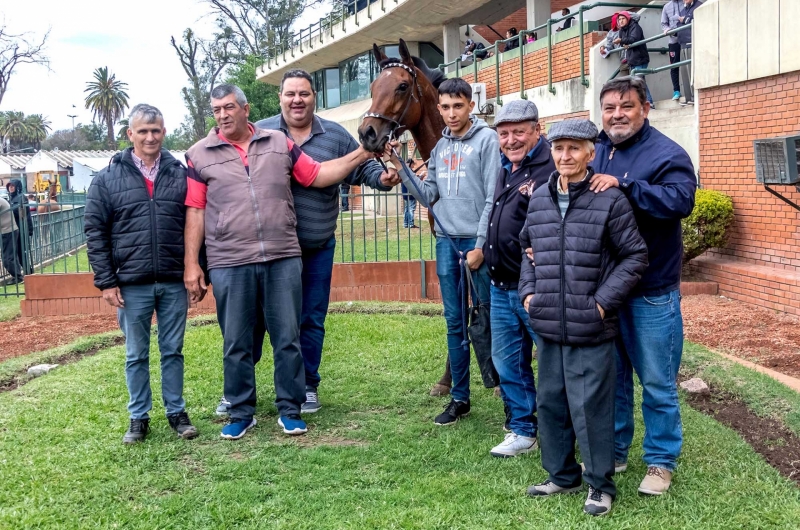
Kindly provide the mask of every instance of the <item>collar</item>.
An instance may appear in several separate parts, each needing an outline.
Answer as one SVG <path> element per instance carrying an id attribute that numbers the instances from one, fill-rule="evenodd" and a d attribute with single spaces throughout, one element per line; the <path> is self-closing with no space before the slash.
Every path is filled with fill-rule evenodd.
<path id="1" fill-rule="evenodd" d="M 134 150 L 132 148 L 131 153 L 132 159 L 135 165 L 141 169 L 145 169 L 152 170 L 152 168 L 148 168 L 143 160 L 135 154 Z M 154 160 L 153 168 L 158 168 L 160 165 L 161 159 L 161 155 L 160 151 L 158 157 Z"/>
<path id="2" fill-rule="evenodd" d="M 560 194 L 564 195 L 568 194 L 568 190 L 563 190 L 561 186 L 561 178 L 560 174 L 556 180 L 557 192 Z M 580 181 L 568 184 L 568 188 L 573 185 L 576 185 L 586 181 L 590 174 L 590 170 L 588 168 L 583 179 Z"/>
<path id="3" fill-rule="evenodd" d="M 206 147 L 216 147 L 222 145 L 228 144 L 232 145 L 223 135 L 219 134 L 219 128 L 215 126 L 211 128 L 206 138 Z M 260 139 L 269 136 L 270 132 L 266 130 L 255 127 L 252 123 L 248 122 L 248 127 L 253 135 L 251 141 Z"/>
<path id="4" fill-rule="evenodd" d="M 644 123 L 641 129 L 631 137 L 624 141 L 616 144 L 613 143 L 608 136 L 605 131 L 601 132 L 599 136 L 599 141 L 604 144 L 617 150 L 626 150 L 649 136 L 650 128 L 649 119 L 645 119 Z"/>
<path id="5" fill-rule="evenodd" d="M 540 135 L 539 141 L 537 143 L 527 154 L 520 163 L 519 168 L 533 161 L 539 154 L 545 143 L 544 138 Z M 501 152 L 501 166 L 510 173 L 512 172 L 513 164 L 506 156 L 506 155 Z"/>
<path id="6" fill-rule="evenodd" d="M 311 131 L 309 139 L 316 135 L 325 134 L 326 131 L 321 121 L 316 114 L 312 114 L 312 121 Z M 288 125 L 285 120 L 282 113 L 278 115 L 279 121 L 279 128 L 289 137 L 289 129 Z"/>

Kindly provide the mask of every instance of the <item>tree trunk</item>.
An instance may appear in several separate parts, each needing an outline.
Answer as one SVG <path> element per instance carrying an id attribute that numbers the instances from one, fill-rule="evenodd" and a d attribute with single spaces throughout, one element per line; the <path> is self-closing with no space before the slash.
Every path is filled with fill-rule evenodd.
<path id="1" fill-rule="evenodd" d="M 107 126 L 107 135 L 108 145 L 110 150 L 116 150 L 117 146 L 115 141 L 113 127 L 113 120 L 111 114 L 107 114 L 106 118 Z"/>

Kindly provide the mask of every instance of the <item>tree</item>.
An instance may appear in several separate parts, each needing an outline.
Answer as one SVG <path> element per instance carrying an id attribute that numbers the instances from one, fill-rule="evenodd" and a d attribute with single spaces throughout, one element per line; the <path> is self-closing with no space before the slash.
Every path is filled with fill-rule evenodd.
<path id="1" fill-rule="evenodd" d="M 58 130 L 49 135 L 41 144 L 41 148 L 45 150 L 102 150 L 106 148 L 106 131 L 104 127 L 96 123 L 88 125 L 79 124 L 73 129 Z"/>
<path id="2" fill-rule="evenodd" d="M 36 39 L 29 33 L 14 34 L 9 32 L 6 25 L 2 24 L 0 28 L 0 105 L 6 92 L 11 78 L 17 66 L 21 64 L 34 64 L 43 65 L 49 68 L 49 61 L 44 53 L 49 35 L 49 29 L 40 40 Z"/>
<path id="3" fill-rule="evenodd" d="M 192 29 L 185 29 L 180 46 L 172 36 L 171 43 L 176 52 L 191 85 L 182 89 L 182 95 L 189 114 L 191 132 L 195 140 L 202 138 L 206 132 L 206 119 L 211 116 L 210 93 L 216 83 L 217 78 L 231 60 L 227 40 L 218 40 L 211 42 L 207 42 L 197 39 Z"/>
<path id="4" fill-rule="evenodd" d="M 249 120 L 253 122 L 270 117 L 280 112 L 278 87 L 260 82 L 256 78 L 256 68 L 262 65 L 261 58 L 254 56 L 250 56 L 244 62 L 231 67 L 225 82 L 239 86 L 246 95 L 251 108 Z"/>
<path id="5" fill-rule="evenodd" d="M 265 61 L 269 49 L 278 44 L 284 44 L 288 42 L 292 26 L 308 7 L 320 4 L 325 0 L 203 0 L 217 16 L 217 25 L 220 31 L 217 35 L 217 39 L 227 39 L 236 49 L 240 57 L 255 56 Z"/>
<path id="6" fill-rule="evenodd" d="M 124 114 L 128 106 L 127 84 L 116 79 L 115 75 L 110 73 L 107 67 L 101 67 L 94 71 L 95 81 L 88 82 L 84 92 L 90 92 L 85 101 L 85 108 L 93 111 L 95 119 L 100 119 L 105 123 L 107 130 L 107 144 L 110 149 L 116 149 L 116 144 L 114 136 L 114 125 Z"/>
<path id="7" fill-rule="evenodd" d="M 33 147 L 37 150 L 41 149 L 41 144 L 47 137 L 51 129 L 51 122 L 40 114 L 35 114 L 25 117 L 25 122 L 27 130 L 27 135 L 26 139 L 33 144 Z"/>
<path id="8" fill-rule="evenodd" d="M 13 151 L 12 145 L 17 144 L 15 147 L 21 147 L 19 144 L 27 139 L 28 133 L 28 126 L 26 123 L 24 113 L 17 111 L 5 111 L 0 114 L 0 136 L 2 136 L 2 142 L 3 152 L 8 152 Z"/>

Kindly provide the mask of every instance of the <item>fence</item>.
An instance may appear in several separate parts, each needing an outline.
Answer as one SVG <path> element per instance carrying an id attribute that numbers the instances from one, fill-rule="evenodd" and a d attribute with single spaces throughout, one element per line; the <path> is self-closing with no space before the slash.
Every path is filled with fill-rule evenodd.
<path id="1" fill-rule="evenodd" d="M 430 260 L 435 258 L 435 240 L 428 224 L 427 210 L 417 204 L 412 214 L 410 208 L 408 221 L 413 221 L 414 228 L 406 228 L 405 207 L 412 197 L 401 193 L 399 187 L 387 193 L 352 187 L 350 192 L 340 194 L 340 206 L 348 206 L 339 215 L 336 231 L 337 246 L 334 259 L 339 263 L 380 262 Z M 0 251 L 3 265 L 0 269 L 0 296 L 24 296 L 24 284 L 14 281 L 24 274 L 91 272 L 85 247 L 84 222 L 85 194 L 68 192 L 60 195 L 60 211 L 32 213 L 32 225 L 28 224 L 27 218 L 23 215 L 19 224 L 23 229 L 4 237 L 5 243 Z M 0 212 L 0 226 L 5 226 L 4 222 L 10 222 L 12 211 Z M 30 237 L 20 238 L 20 234 L 32 233 Z M 35 202 L 28 206 L 38 206 Z"/>

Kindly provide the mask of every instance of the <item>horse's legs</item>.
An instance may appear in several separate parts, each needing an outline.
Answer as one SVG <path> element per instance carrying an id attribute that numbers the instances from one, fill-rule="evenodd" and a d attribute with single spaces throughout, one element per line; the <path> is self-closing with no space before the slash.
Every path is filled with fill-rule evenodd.
<path id="1" fill-rule="evenodd" d="M 449 357 L 448 355 L 446 364 L 445 371 L 439 382 L 434 385 L 433 386 L 430 392 L 430 396 L 444 396 L 449 394 L 452 386 L 452 378 Z"/>

